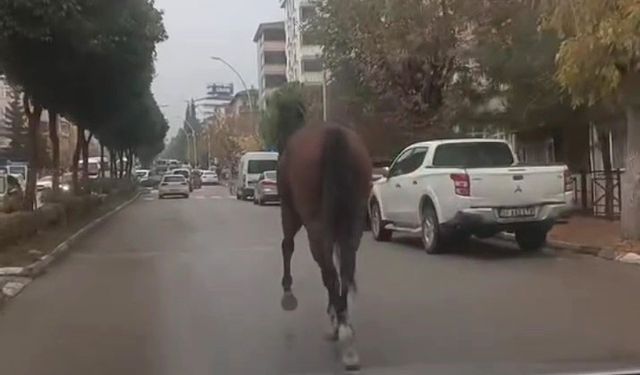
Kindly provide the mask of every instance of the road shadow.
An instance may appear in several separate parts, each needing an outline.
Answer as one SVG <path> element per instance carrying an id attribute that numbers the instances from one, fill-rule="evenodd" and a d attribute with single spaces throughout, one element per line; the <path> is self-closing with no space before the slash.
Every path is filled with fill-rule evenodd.
<path id="1" fill-rule="evenodd" d="M 550 249 L 546 248 L 540 251 L 532 252 L 521 251 L 516 244 L 507 241 L 494 238 L 483 240 L 472 238 L 471 240 L 461 243 L 450 242 L 445 245 L 443 253 L 432 256 L 445 257 L 461 257 L 491 261 L 517 259 L 546 259 L 555 258 L 556 254 Z M 403 245 L 403 247 L 417 251 L 424 252 L 423 245 L 420 238 L 403 235 L 398 235 L 393 237 L 393 243 Z"/>

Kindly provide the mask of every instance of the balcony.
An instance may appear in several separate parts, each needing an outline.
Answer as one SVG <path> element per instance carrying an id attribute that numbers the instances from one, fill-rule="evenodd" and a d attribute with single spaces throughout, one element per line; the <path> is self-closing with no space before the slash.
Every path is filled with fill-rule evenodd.
<path id="1" fill-rule="evenodd" d="M 284 41 L 266 41 L 262 43 L 262 47 L 263 51 L 285 51 L 286 47 L 286 42 Z"/>
<path id="2" fill-rule="evenodd" d="M 262 69 L 262 73 L 266 75 L 286 75 L 286 64 L 265 64 Z"/>

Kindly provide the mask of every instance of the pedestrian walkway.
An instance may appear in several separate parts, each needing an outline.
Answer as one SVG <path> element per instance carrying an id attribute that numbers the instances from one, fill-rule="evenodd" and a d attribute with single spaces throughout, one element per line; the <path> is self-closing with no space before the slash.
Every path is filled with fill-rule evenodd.
<path id="1" fill-rule="evenodd" d="M 556 225 L 550 233 L 550 239 L 557 241 L 599 248 L 607 248 L 622 251 L 631 251 L 640 253 L 640 242 L 636 242 L 622 241 L 620 233 L 620 222 L 586 216 L 574 216 L 569 221 L 569 223 L 561 225 Z"/>

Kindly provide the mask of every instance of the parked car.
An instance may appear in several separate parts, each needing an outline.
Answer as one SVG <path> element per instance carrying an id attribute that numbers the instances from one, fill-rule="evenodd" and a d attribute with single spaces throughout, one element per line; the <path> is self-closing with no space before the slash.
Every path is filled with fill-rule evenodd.
<path id="1" fill-rule="evenodd" d="M 277 170 L 278 162 L 278 152 L 248 152 L 243 155 L 240 160 L 238 170 L 238 179 L 236 185 L 236 195 L 238 199 L 245 200 L 254 195 L 256 185 L 260 176 L 263 172 Z"/>
<path id="2" fill-rule="evenodd" d="M 187 180 L 183 175 L 179 174 L 168 174 L 163 176 L 160 184 L 159 185 L 159 190 L 158 194 L 160 199 L 162 199 L 168 196 L 181 196 L 185 198 L 189 198 L 190 194 L 190 189 Z"/>
<path id="3" fill-rule="evenodd" d="M 259 205 L 263 205 L 269 202 L 276 202 L 280 200 L 277 183 L 277 171 L 268 171 L 261 174 L 255 189 L 254 199 L 254 203 Z"/>
<path id="4" fill-rule="evenodd" d="M 44 176 L 37 181 L 36 188 L 39 192 L 46 190 L 50 190 L 53 189 L 53 176 Z M 64 182 L 64 175 L 61 175 L 59 184 L 60 190 L 65 191 L 69 191 L 71 187 L 70 182 Z"/>
<path id="5" fill-rule="evenodd" d="M 369 208 L 372 230 L 375 240 L 388 241 L 394 231 L 420 234 L 426 251 L 432 254 L 442 250 L 442 242 L 448 237 L 467 238 L 471 235 L 481 238 L 488 238 L 502 231 L 513 232 L 517 242 L 523 250 L 539 250 L 545 243 L 547 234 L 558 219 L 568 214 L 572 207 L 572 181 L 567 167 L 563 165 L 543 166 L 521 166 L 508 143 L 502 141 L 481 139 L 452 139 L 454 140 L 423 142 L 412 145 L 400 153 L 393 163 L 386 177 L 374 183 Z"/>
<path id="6" fill-rule="evenodd" d="M 216 172 L 214 171 L 203 171 L 202 176 L 201 174 L 202 184 L 205 185 L 217 185 L 220 183 L 219 178 Z"/>
<path id="7" fill-rule="evenodd" d="M 179 169 L 174 169 L 169 172 L 170 175 L 182 175 L 187 181 L 189 187 L 189 191 L 192 192 L 193 191 L 193 187 L 191 179 L 191 173 L 189 169 L 187 168 L 177 168 Z"/>
<path id="8" fill-rule="evenodd" d="M 150 172 L 150 170 L 142 169 L 137 169 L 135 173 L 135 177 L 139 180 L 137 181 L 143 181 L 149 178 Z"/>
<path id="9" fill-rule="evenodd" d="M 22 208 L 24 200 L 24 192 L 17 178 L 11 175 L 3 174 L 0 177 L 0 211 L 7 213 L 9 213 L 20 210 Z"/>

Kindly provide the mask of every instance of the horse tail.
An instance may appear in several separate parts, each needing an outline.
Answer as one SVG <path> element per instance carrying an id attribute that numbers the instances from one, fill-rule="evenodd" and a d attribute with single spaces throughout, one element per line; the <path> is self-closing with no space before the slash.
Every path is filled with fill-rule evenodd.
<path id="1" fill-rule="evenodd" d="M 354 180 L 355 170 L 354 160 L 350 152 L 350 144 L 345 130 L 337 127 L 331 127 L 326 131 L 323 152 L 323 216 L 325 232 L 325 240 L 327 261 L 333 262 L 333 249 L 338 248 L 338 257 L 340 264 L 340 275 L 342 290 L 355 289 L 355 267 L 357 246 L 349 246 L 345 248 L 335 247 L 336 243 L 347 241 L 351 243 L 350 237 L 354 235 L 354 228 L 358 219 L 358 187 Z"/>

